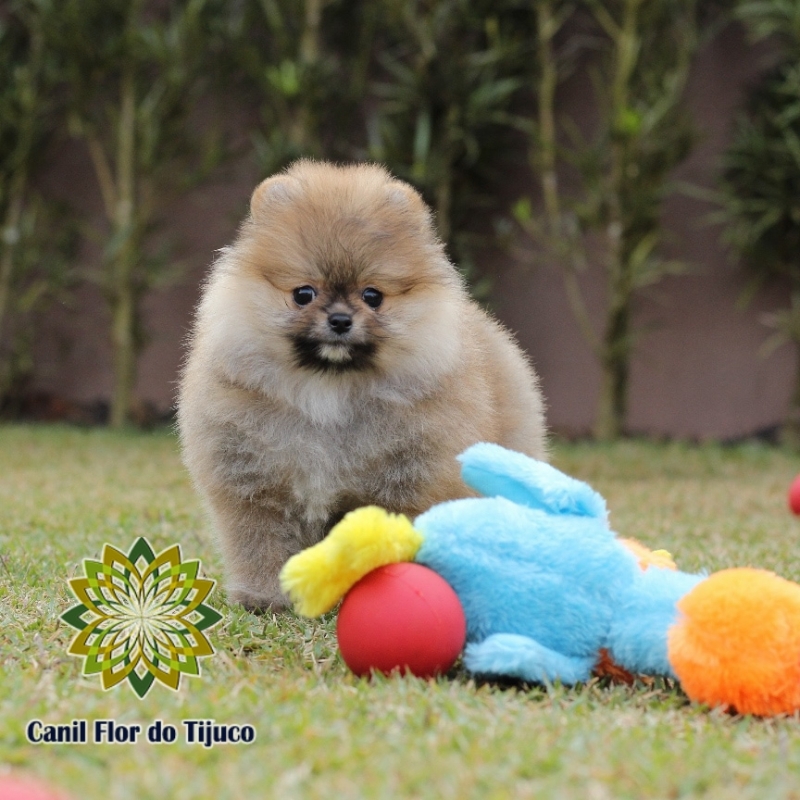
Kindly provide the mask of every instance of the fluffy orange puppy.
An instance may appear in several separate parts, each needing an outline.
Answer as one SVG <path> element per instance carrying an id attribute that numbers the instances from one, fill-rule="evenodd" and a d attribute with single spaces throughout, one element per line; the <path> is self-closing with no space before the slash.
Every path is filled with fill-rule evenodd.
<path id="1" fill-rule="evenodd" d="M 289 604 L 278 583 L 279 570 L 290 556 L 320 540 L 347 511 L 372 503 L 413 517 L 437 502 L 471 494 L 461 480 L 455 456 L 476 441 L 492 441 L 538 458 L 546 456 L 543 404 L 534 372 L 508 332 L 470 299 L 434 230 L 429 209 L 411 187 L 374 165 L 340 166 L 302 160 L 259 185 L 252 196 L 250 213 L 234 242 L 215 263 L 198 308 L 180 388 L 178 418 L 185 462 L 208 507 L 225 561 L 230 597 L 251 609 L 283 609 Z"/>

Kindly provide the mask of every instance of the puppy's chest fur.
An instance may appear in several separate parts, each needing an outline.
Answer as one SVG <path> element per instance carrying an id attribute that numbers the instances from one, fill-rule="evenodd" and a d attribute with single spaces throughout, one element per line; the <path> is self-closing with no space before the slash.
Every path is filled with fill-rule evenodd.
<path id="1" fill-rule="evenodd" d="M 307 523 L 324 524 L 361 505 L 374 503 L 399 511 L 413 504 L 413 498 L 431 477 L 429 454 L 432 444 L 420 429 L 411 424 L 405 415 L 394 413 L 390 404 L 379 403 L 353 409 L 346 420 L 314 422 L 295 410 L 269 411 L 252 417 L 247 425 L 228 430 L 224 439 L 222 458 L 224 469 L 238 495 L 274 506 L 281 506 L 287 515 L 303 518 Z"/>

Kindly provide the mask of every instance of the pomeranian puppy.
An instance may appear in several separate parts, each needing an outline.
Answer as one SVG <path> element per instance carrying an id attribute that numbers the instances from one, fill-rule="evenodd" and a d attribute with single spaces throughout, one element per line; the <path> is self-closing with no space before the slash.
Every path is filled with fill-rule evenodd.
<path id="1" fill-rule="evenodd" d="M 227 569 L 229 596 L 251 610 L 282 610 L 289 604 L 279 585 L 279 572 L 289 556 L 319 541 L 346 512 L 369 503 L 414 517 L 436 503 L 471 494 L 461 480 L 456 455 L 476 441 L 491 441 L 541 459 L 546 451 L 542 401 L 535 374 L 511 336 L 472 301 L 435 232 L 429 210 L 415 190 L 375 165 L 340 166 L 303 160 L 261 183 L 252 194 L 250 213 L 232 246 L 223 250 L 208 279 L 196 315 L 179 391 L 178 422 L 185 462 L 209 509 Z"/>

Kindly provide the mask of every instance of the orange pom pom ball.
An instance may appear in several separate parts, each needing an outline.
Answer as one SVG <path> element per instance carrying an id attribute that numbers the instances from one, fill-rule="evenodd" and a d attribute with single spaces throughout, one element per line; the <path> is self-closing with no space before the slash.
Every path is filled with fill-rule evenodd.
<path id="1" fill-rule="evenodd" d="M 465 643 L 466 623 L 461 603 L 450 585 L 439 575 L 426 567 L 413 563 L 395 563 L 375 569 L 353 586 L 344 599 L 338 616 L 337 633 L 340 651 L 347 666 L 357 675 L 366 675 L 373 671 L 387 674 L 397 671 L 427 678 L 446 672 L 453 666 Z"/>
<path id="2" fill-rule="evenodd" d="M 764 570 L 741 568 L 721 571 L 704 580 L 677 603 L 681 617 L 668 633 L 668 653 L 670 662 L 688 696 L 694 700 L 735 710 L 743 714 L 770 715 L 800 711 L 800 586 Z"/>

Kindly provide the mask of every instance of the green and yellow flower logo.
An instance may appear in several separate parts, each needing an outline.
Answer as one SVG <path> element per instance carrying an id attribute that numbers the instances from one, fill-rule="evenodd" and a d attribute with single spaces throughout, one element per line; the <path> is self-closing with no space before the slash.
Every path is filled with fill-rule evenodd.
<path id="1" fill-rule="evenodd" d="M 68 654 L 84 658 L 83 675 L 100 674 L 103 688 L 108 690 L 127 680 L 137 695 L 143 699 L 156 680 L 173 690 L 178 690 L 182 675 L 200 676 L 199 658 L 213 655 L 214 649 L 204 633 L 221 619 L 221 614 L 205 603 L 216 582 L 200 577 L 200 562 L 196 560 L 182 562 L 180 546 L 175 544 L 156 555 L 146 538 L 138 538 L 127 555 L 108 544 L 104 546 L 101 561 L 84 559 L 84 577 L 70 579 L 69 584 L 79 603 L 62 615 L 61 619 L 79 631 L 69 647 Z"/>

